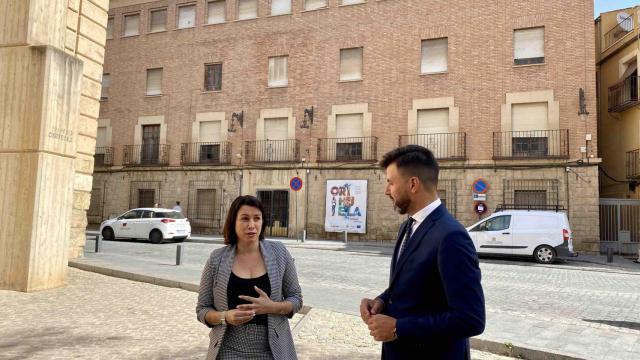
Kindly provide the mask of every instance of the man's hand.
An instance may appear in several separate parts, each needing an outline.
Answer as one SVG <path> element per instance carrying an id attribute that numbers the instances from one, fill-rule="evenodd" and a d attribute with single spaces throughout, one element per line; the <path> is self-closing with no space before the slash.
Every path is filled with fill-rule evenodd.
<path id="1" fill-rule="evenodd" d="M 386 315 L 377 314 L 379 315 L 372 315 L 367 322 L 370 331 L 370 335 L 377 341 L 384 341 L 382 342 L 392 341 L 396 339 L 394 332 L 396 328 L 396 319 Z"/>
<path id="2" fill-rule="evenodd" d="M 367 323 L 372 315 L 374 315 L 382 313 L 384 306 L 383 302 L 379 298 L 373 299 L 365 299 L 367 298 L 361 300 L 360 308 L 360 312 L 362 320 Z"/>

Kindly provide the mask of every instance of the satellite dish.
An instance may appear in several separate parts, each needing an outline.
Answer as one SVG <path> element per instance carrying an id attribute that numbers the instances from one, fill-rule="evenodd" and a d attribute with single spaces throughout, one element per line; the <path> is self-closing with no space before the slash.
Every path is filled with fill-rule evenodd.
<path id="1" fill-rule="evenodd" d="M 624 12 L 619 12 L 616 17 L 618 25 L 624 30 L 624 31 L 629 32 L 633 31 L 633 20 L 634 19 L 630 18 L 630 15 Z"/>

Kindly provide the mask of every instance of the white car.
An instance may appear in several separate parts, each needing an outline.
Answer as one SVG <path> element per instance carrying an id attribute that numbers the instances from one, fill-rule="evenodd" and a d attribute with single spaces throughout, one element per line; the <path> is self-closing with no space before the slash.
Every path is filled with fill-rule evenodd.
<path id="1" fill-rule="evenodd" d="M 467 228 L 478 254 L 496 254 L 520 256 L 532 256 L 538 263 L 553 263 L 558 256 L 565 257 L 578 255 L 573 253 L 573 239 L 567 216 L 564 212 L 536 210 L 506 210 L 497 212 Z"/>
<path id="2" fill-rule="evenodd" d="M 181 212 L 175 210 L 162 208 L 139 208 L 132 209 L 114 219 L 110 219 L 103 222 L 100 227 L 100 232 L 105 240 L 112 240 L 116 238 L 148 239 L 153 243 L 161 243 L 165 240 L 171 240 L 169 239 L 183 241 L 191 236 L 191 227 L 189 221 L 185 218 Z"/>

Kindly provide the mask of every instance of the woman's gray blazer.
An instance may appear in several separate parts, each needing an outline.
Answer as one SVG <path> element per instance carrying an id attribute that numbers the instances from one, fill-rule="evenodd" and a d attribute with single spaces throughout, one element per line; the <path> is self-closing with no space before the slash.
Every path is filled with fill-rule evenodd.
<path id="1" fill-rule="evenodd" d="M 228 246 L 214 250 L 209 257 L 202 274 L 196 311 L 198 320 L 212 329 L 210 333 L 210 344 L 206 360 L 215 360 L 219 350 L 227 325 L 219 325 L 211 326 L 205 322 L 205 315 L 209 310 L 224 311 L 228 310 L 227 293 L 227 286 L 234 262 L 236 245 L 228 245 Z M 293 259 L 283 244 L 279 242 L 261 240 L 260 247 L 271 285 L 271 291 L 270 298 L 274 301 L 290 301 L 293 305 L 293 312 L 288 316 L 291 317 L 301 309 L 303 303 L 301 292 Z M 268 326 L 269 342 L 273 357 L 278 360 L 297 359 L 287 315 L 268 314 Z"/>

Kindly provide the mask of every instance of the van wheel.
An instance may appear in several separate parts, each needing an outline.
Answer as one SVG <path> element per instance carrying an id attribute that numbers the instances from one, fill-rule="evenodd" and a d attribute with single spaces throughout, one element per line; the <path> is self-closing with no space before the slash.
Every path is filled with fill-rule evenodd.
<path id="1" fill-rule="evenodd" d="M 149 239 L 152 243 L 157 244 L 161 244 L 163 241 L 164 240 L 161 231 L 155 229 L 150 233 L 149 238 Z"/>
<path id="2" fill-rule="evenodd" d="M 534 258 L 538 263 L 545 264 L 549 264 L 554 262 L 556 257 L 555 250 L 551 247 L 547 245 L 541 245 L 536 248 L 534 252 Z"/>

